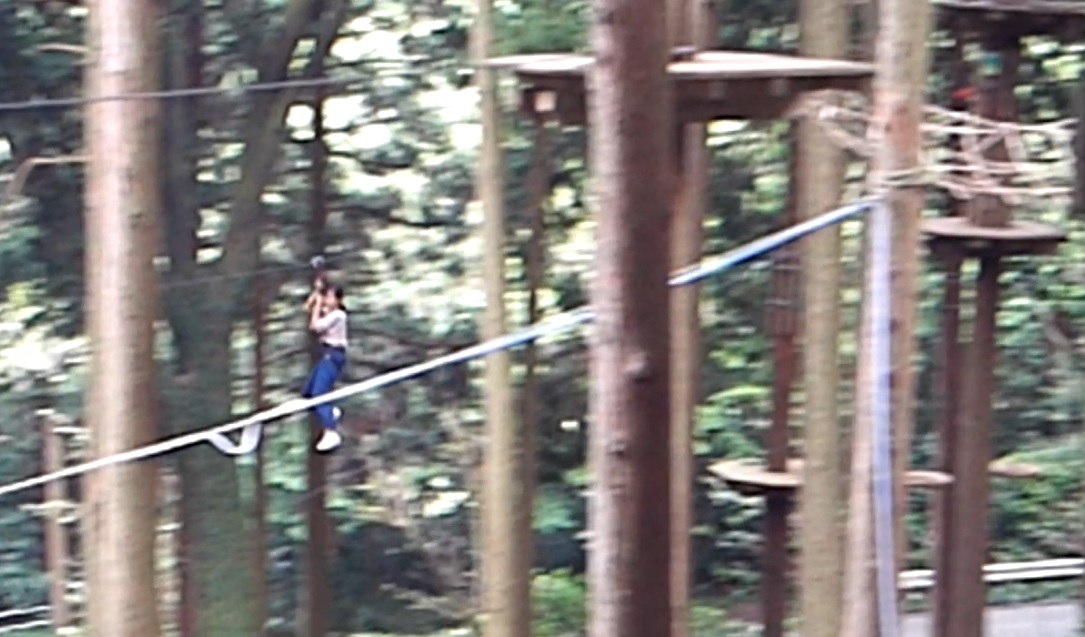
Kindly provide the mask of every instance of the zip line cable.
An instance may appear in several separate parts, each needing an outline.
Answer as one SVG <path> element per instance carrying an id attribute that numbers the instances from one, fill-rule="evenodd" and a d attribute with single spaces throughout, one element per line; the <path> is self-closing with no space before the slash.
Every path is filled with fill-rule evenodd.
<path id="1" fill-rule="evenodd" d="M 232 274 L 213 274 L 191 278 L 172 280 L 166 279 L 159 286 L 159 290 L 169 290 L 202 285 L 213 282 L 252 278 L 269 274 L 293 272 L 313 269 L 312 264 L 287 264 L 283 263 Z M 325 263 L 339 263 L 352 259 L 353 255 L 340 254 L 331 256 L 321 255 Z"/>
<path id="2" fill-rule="evenodd" d="M 18 101 L 0 102 L 0 113 L 5 113 L 44 109 L 72 108 L 107 102 L 185 98 L 223 95 L 233 97 L 238 97 L 248 94 L 293 89 L 326 87 L 373 80 L 374 72 L 346 74 L 338 77 L 299 78 L 242 84 L 234 86 L 209 86 L 159 90 L 153 91 L 119 93 L 96 96 L 84 96 L 64 98 L 46 98 Z M 407 62 L 418 61 L 408 57 L 401 59 L 389 59 L 388 62 Z"/>
<path id="3" fill-rule="evenodd" d="M 270 422 L 326 403 L 333 402 L 419 376 L 440 368 L 469 361 L 572 329 L 592 321 L 594 314 L 589 307 L 582 307 L 547 319 L 516 332 L 480 343 L 457 351 L 348 385 L 314 398 L 289 400 L 275 407 L 224 423 L 157 442 L 0 486 L 0 498 L 48 483 L 77 476 L 108 467 L 166 454 L 187 447 L 211 441 L 233 432 L 258 429 Z M 729 251 L 718 257 L 684 269 L 669 280 L 672 287 L 695 283 L 733 267 L 740 265 L 822 229 L 830 227 L 868 212 L 875 201 L 860 201 L 784 229 Z"/>

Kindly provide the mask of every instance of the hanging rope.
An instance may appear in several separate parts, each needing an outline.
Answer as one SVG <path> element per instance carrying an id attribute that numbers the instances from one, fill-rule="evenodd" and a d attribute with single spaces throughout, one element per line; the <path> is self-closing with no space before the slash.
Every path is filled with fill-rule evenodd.
<path id="1" fill-rule="evenodd" d="M 252 436 L 258 436 L 266 424 L 325 403 L 340 401 L 351 396 L 374 390 L 425 374 L 440 368 L 484 357 L 492 353 L 508 349 L 548 336 L 568 331 L 591 321 L 594 316 L 590 308 L 582 307 L 540 322 L 512 334 L 493 339 L 455 352 L 342 387 L 323 396 L 307 399 L 295 399 L 242 418 L 147 445 L 0 486 L 0 498 L 54 481 L 70 478 L 108 467 L 162 455 L 202 443 L 216 444 L 210 441 L 226 434 L 242 431 L 241 440 L 236 446 L 244 448 Z M 812 233 L 866 213 L 875 202 L 860 201 L 764 237 L 697 265 L 684 269 L 669 281 L 672 286 L 691 284 L 750 261 Z"/>

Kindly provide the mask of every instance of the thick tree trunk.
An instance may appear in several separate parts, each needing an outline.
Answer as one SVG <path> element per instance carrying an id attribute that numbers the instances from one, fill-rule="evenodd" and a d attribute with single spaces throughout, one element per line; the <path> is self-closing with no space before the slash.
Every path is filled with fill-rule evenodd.
<path id="1" fill-rule="evenodd" d="M 484 384 L 486 420 L 482 505 L 482 540 L 479 549 L 483 586 L 483 622 L 485 637 L 530 637 L 530 572 L 520 556 L 520 541 L 531 532 L 522 526 L 530 523 L 531 502 L 524 497 L 531 492 L 521 481 L 526 477 L 517 465 L 525 426 L 516 416 L 511 386 L 510 357 L 505 351 L 486 357 Z M 503 173 L 498 95 L 495 72 L 486 68 L 476 70 L 481 99 L 482 135 L 478 188 L 484 210 L 483 235 L 484 251 L 482 267 L 487 301 L 481 328 L 483 339 L 495 338 L 506 334 L 505 294 L 506 290 L 504 261 L 506 242 Z M 489 57 L 491 48 L 491 22 L 492 0 L 478 0 L 472 55 L 478 63 Z"/>
<path id="2" fill-rule="evenodd" d="M 156 405 L 154 322 L 157 311 L 157 284 L 153 262 L 158 234 L 158 143 L 159 103 L 151 100 L 95 101 L 86 107 L 87 175 L 86 179 L 87 279 L 87 323 L 92 349 L 86 418 L 92 437 L 92 457 L 103 457 L 149 443 L 155 437 Z M 126 463 L 103 469 L 89 479 L 84 517 L 89 577 L 89 634 L 95 637 L 156 637 L 160 632 L 156 594 L 155 545 L 157 466 L 153 463 Z M 97 0 L 89 3 L 89 57 L 86 74 L 87 97 L 146 91 L 157 89 L 158 49 L 156 38 L 157 4 L 148 0 Z"/>
<path id="3" fill-rule="evenodd" d="M 873 127 L 883 140 L 871 166 L 872 184 L 878 188 L 886 175 L 912 170 L 918 163 L 920 146 L 919 126 L 922 110 L 928 65 L 926 39 L 930 29 L 930 0 L 884 0 L 879 6 L 879 27 L 876 42 Z M 893 213 L 893 287 L 892 402 L 896 531 L 897 569 L 907 542 L 903 521 L 907 493 L 904 478 L 909 462 L 915 398 L 915 327 L 918 291 L 920 239 L 919 226 L 923 203 L 923 190 L 919 188 L 894 188 L 885 192 Z M 845 635 L 858 637 L 875 633 L 869 622 L 873 621 L 872 534 L 850 536 L 848 550 L 848 582 L 845 589 L 846 605 L 856 612 L 845 614 Z M 853 476 L 853 495 L 861 498 L 851 506 L 852 522 L 865 533 L 872 533 L 869 485 L 863 488 L 861 478 L 869 476 L 869 431 L 864 431 L 858 419 L 853 446 L 865 445 L 867 449 L 857 449 L 853 466 L 861 474 Z M 869 612 L 859 612 L 865 605 Z"/>
<path id="4" fill-rule="evenodd" d="M 834 225 L 804 240 L 805 303 L 803 345 L 805 401 L 804 462 L 803 490 L 799 499 L 799 582 L 801 623 L 804 637 L 839 637 L 843 582 L 840 514 L 844 508 L 839 400 L 840 262 L 840 229 Z M 844 156 L 835 148 L 816 122 L 807 120 L 798 123 L 798 209 L 801 220 L 825 213 L 838 204 L 844 177 Z M 802 55 L 843 59 L 847 52 L 847 9 L 845 0 L 802 0 L 800 7 L 801 49 Z"/>
<path id="5" fill-rule="evenodd" d="M 591 164 L 597 197 L 598 233 L 592 304 L 597 316 L 592 342 L 590 413 L 590 465 L 593 486 L 589 504 L 590 545 L 588 571 L 591 637 L 667 637 L 671 631 L 670 534 L 671 493 L 670 458 L 670 345 L 668 272 L 671 234 L 670 200 L 675 143 L 672 93 L 666 69 L 669 61 L 666 4 L 652 0 L 597 0 L 594 5 L 591 39 L 597 60 L 590 77 Z"/>

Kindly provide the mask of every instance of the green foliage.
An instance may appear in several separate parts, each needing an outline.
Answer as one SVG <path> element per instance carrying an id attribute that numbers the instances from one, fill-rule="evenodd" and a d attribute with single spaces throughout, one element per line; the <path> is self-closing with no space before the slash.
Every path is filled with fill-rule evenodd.
<path id="1" fill-rule="evenodd" d="M 496 13 L 495 28 L 497 35 L 497 48 L 500 54 L 524 54 L 558 52 L 580 52 L 585 50 L 589 3 L 583 0 L 525 0 L 518 2 L 500 2 Z"/>
<path id="2" fill-rule="evenodd" d="M 326 71 L 351 83 L 326 102 L 329 172 L 324 187 L 330 214 L 322 242 L 349 288 L 354 346 L 348 381 L 446 352 L 477 339 L 480 214 L 473 200 L 478 133 L 474 94 L 464 70 L 470 2 L 356 0 Z M 336 526 L 332 611 L 337 630 L 462 635 L 477 592 L 476 535 L 481 427 L 479 364 L 445 370 L 346 402 L 351 444 L 329 461 L 328 506 Z M 991 527 L 997 560 L 1079 554 L 1082 458 L 1080 451 L 1081 387 L 1073 372 L 1057 364 L 1035 310 L 1041 301 L 1074 328 L 1085 321 L 1085 282 L 1081 277 L 1082 228 L 1057 209 L 1020 210 L 1020 214 L 1057 221 L 1074 232 L 1059 258 L 1017 264 L 1005 278 L 995 447 L 1045 471 L 1039 480 L 995 482 Z M 81 167 L 57 166 L 35 170 L 21 198 L 0 209 L 0 282 L 7 302 L 0 310 L 0 484 L 39 470 L 33 412 L 45 403 L 78 418 L 84 361 L 78 359 L 82 321 L 83 237 Z M 772 368 L 765 318 L 771 268 L 762 260 L 708 281 L 703 288 L 703 392 L 695 435 L 696 472 L 695 578 L 699 591 L 714 599 L 750 597 L 759 582 L 762 502 L 735 493 L 706 470 L 716 459 L 761 457 L 770 414 Z M 587 419 L 587 358 L 580 335 L 540 343 L 539 487 L 536 508 L 535 634 L 556 637 L 584 633 L 584 549 Z M 297 307 L 305 290 L 312 202 L 309 108 L 299 103 L 291 112 L 280 165 L 264 196 L 263 280 L 276 295 L 267 312 L 266 403 L 294 398 L 307 368 Z M 789 182 L 786 126 L 723 123 L 712 129 L 712 172 L 705 251 L 715 255 L 781 227 Z M 303 471 L 310 441 L 302 417 L 272 428 L 266 443 L 270 603 L 274 627 L 293 625 L 304 579 L 305 506 L 312 497 Z M 553 194 L 546 203 L 547 275 L 539 295 L 544 316 L 585 303 L 594 244 L 587 206 L 584 132 L 551 130 Z M 0 100 L 77 94 L 82 67 L 70 55 L 39 52 L 44 41 L 82 42 L 83 19 L 60 3 L 0 4 Z M 200 260 L 213 261 L 233 213 L 227 202 L 239 168 L 239 142 L 254 101 L 223 98 L 201 101 L 197 140 Z M 589 3 L 582 0 L 505 0 L 496 6 L 497 49 L 502 54 L 586 50 Z M 45 599 L 39 520 L 25 508 L 39 493 L 0 505 L 0 607 L 33 605 Z M 531 128 L 509 115 L 506 122 L 509 313 L 513 325 L 526 323 L 527 177 L 535 144 Z M 42 110 L 0 114 L 0 171 L 9 175 L 26 156 L 75 153 L 83 144 L 78 111 Z M 1056 118 L 1069 114 L 1068 79 L 1079 73 L 1078 48 L 1033 41 L 1026 57 L 1019 96 L 1025 118 Z M 729 46 L 795 50 L 795 5 L 743 0 L 720 5 L 720 38 Z M 230 73 L 252 75 L 243 40 L 246 24 L 280 25 L 284 2 L 270 2 L 240 20 L 208 5 L 202 83 Z M 916 465 L 933 464 L 940 276 L 928 271 L 923 282 Z M 252 410 L 253 340 L 248 303 L 234 314 L 231 371 L 235 412 Z M 164 305 L 217 304 L 215 273 L 201 268 L 188 280 L 163 278 Z M 930 501 L 916 495 L 909 518 L 912 566 L 928 566 Z M 695 636 L 724 637 L 745 634 L 717 607 L 694 608 Z M 179 367 L 176 334 L 162 332 L 163 385 L 169 386 Z M 845 319 L 854 324 L 859 265 L 851 259 L 845 269 Z M 937 47 L 931 99 L 944 102 L 948 68 L 944 48 Z M 240 462 L 242 504 L 253 501 L 252 463 Z M 74 351 L 43 373 L 32 353 Z M 854 335 L 845 329 L 844 365 L 854 356 Z M 210 362 L 197 360 L 190 371 L 206 378 Z M 855 254 L 856 232 L 848 228 L 849 257 Z M 800 448 L 802 421 L 792 428 Z"/>
<path id="3" fill-rule="evenodd" d="M 554 571 L 533 577 L 532 590 L 532 598 L 534 611 L 533 628 L 533 637 L 578 637 L 584 634 L 587 620 L 585 601 L 586 590 L 583 581 L 566 571 Z"/>
<path id="4" fill-rule="evenodd" d="M 566 571 L 561 570 L 534 576 L 532 590 L 534 614 L 532 633 L 534 637 L 580 637 L 585 634 L 587 617 L 585 600 L 586 590 L 582 579 Z M 730 619 L 724 611 L 717 607 L 704 604 L 695 604 L 691 610 L 691 634 L 695 637 L 751 637 L 760 632 L 753 627 Z"/>

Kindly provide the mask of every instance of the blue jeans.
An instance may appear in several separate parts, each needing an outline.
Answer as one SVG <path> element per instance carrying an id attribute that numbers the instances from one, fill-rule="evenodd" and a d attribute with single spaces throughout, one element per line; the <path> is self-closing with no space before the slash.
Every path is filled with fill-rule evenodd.
<path id="1" fill-rule="evenodd" d="M 332 390 L 342 371 L 346 360 L 345 349 L 324 345 L 322 354 L 320 359 L 313 368 L 303 391 L 303 398 L 313 398 L 326 394 Z M 325 429 L 335 429 L 337 423 L 334 412 L 334 403 L 324 403 L 311 409 L 317 415 Z"/>

